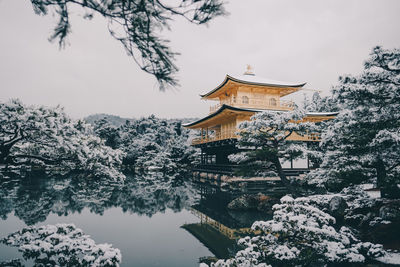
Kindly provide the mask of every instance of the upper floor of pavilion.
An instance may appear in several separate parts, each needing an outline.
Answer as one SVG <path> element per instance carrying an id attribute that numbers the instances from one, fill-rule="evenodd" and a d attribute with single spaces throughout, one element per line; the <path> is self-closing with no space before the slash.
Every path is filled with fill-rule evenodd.
<path id="1" fill-rule="evenodd" d="M 301 82 L 286 82 L 268 79 L 256 76 L 252 68 L 248 64 L 246 72 L 242 75 L 227 75 L 221 84 L 207 93 L 201 95 L 203 100 L 211 100 L 218 101 L 218 103 L 210 108 L 210 113 L 214 113 L 223 105 L 227 105 L 239 108 L 247 108 L 271 110 L 291 110 L 293 107 L 293 102 L 282 100 L 281 97 L 291 94 L 300 90 L 307 83 Z"/>

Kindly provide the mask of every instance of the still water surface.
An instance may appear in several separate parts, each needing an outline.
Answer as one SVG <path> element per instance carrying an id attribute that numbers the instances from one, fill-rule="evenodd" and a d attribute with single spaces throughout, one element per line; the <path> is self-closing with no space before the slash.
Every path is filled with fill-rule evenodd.
<path id="1" fill-rule="evenodd" d="M 215 214 L 221 213 L 213 201 L 203 202 L 204 198 L 192 184 L 169 177 L 153 174 L 139 177 L 128 177 L 123 183 L 104 180 L 82 179 L 75 178 L 63 179 L 32 177 L 22 179 L 16 178 L 1 181 L 0 194 L 0 234 L 4 237 L 27 226 L 63 223 L 73 223 L 97 243 L 111 243 L 114 248 L 120 249 L 122 256 L 122 266 L 199 266 L 199 258 L 215 255 L 203 243 L 182 227 L 183 225 L 200 223 L 200 219 L 194 215 L 192 207 L 197 207 L 202 203 L 212 203 L 206 209 L 214 209 Z M 23 258 L 17 248 L 0 244 L 0 262 L 16 258 Z M 243 226 L 252 222 L 239 222 L 225 217 L 226 224 L 230 223 Z"/>
<path id="2" fill-rule="evenodd" d="M 77 213 L 66 216 L 51 215 L 43 222 L 36 225 L 63 223 L 73 223 L 87 234 L 98 243 L 111 243 L 115 247 L 121 250 L 122 258 L 122 262 L 121 266 L 198 266 L 198 259 L 203 256 L 211 256 L 212 254 L 207 248 L 194 237 L 180 226 L 187 222 L 195 222 L 199 220 L 188 211 L 184 210 L 179 212 L 175 212 L 169 209 L 164 212 L 159 212 L 151 217 L 141 215 L 125 213 L 119 208 L 111 208 L 105 211 L 103 215 L 98 215 L 90 212 L 86 207 L 81 213 Z M 19 230 L 26 226 L 26 225 L 13 215 L 6 220 L 1 222 L 0 227 L 2 236 Z M 6 260 L 22 257 L 16 248 L 0 245 L 0 259 Z"/>

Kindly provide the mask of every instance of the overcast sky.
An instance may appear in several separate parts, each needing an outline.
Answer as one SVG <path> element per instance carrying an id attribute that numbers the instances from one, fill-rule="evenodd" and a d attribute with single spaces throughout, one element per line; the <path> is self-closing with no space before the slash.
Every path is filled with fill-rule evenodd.
<path id="1" fill-rule="evenodd" d="M 126 54 L 122 46 L 109 35 L 106 21 L 99 17 L 89 21 L 81 19 L 83 12 L 76 12 L 72 17 L 72 32 L 68 38 L 69 44 L 65 49 L 60 51 L 57 44 L 47 42 L 55 23 L 53 16 L 42 17 L 35 15 L 29 0 L 0 0 L 0 101 L 6 101 L 11 98 L 20 98 L 24 103 L 52 106 L 59 104 L 65 107 L 68 114 L 75 118 L 97 113 L 106 113 L 128 117 L 139 117 L 154 114 L 161 117 L 200 117 L 206 115 L 210 104 L 200 100 L 199 94 L 213 89 L 222 82 L 226 74 L 243 74 L 247 63 L 254 67 L 256 75 L 267 78 L 286 81 L 306 81 L 306 87 L 329 92 L 332 85 L 336 84 L 339 75 L 360 73 L 363 63 L 374 46 L 380 45 L 386 48 L 400 47 L 400 1 L 396 0 L 250 0 L 244 1 L 232 0 L 225 6 L 230 16 L 214 19 L 208 27 L 191 25 L 183 20 L 178 20 L 173 23 L 171 32 L 164 33 L 170 39 L 173 50 L 181 53 L 176 62 L 180 69 L 179 76 L 181 88 L 160 93 L 154 78 L 140 70 Z M 296 93 L 295 100 L 302 100 L 302 93 Z"/>

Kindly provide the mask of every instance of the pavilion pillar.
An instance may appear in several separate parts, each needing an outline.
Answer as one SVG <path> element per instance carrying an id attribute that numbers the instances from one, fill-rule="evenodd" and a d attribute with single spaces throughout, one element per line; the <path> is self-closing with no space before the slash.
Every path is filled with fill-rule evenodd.
<path id="1" fill-rule="evenodd" d="M 291 165 L 291 169 L 293 169 L 293 158 L 291 154 L 290 161 Z"/>

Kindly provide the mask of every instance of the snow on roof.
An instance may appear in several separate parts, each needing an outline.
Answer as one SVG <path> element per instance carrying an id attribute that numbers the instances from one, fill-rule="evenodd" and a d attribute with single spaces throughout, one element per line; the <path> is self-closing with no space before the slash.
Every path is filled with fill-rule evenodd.
<path id="1" fill-rule="evenodd" d="M 240 83 L 264 86 L 281 87 L 285 88 L 286 87 L 291 87 L 295 88 L 302 87 L 307 83 L 303 82 L 289 82 L 281 81 L 265 78 L 260 77 L 253 74 L 233 75 L 231 75 L 227 74 L 224 80 L 219 86 L 205 94 L 200 95 L 201 97 L 205 97 L 210 95 L 222 88 L 229 80 Z"/>
<path id="2" fill-rule="evenodd" d="M 236 111 L 243 111 L 256 112 L 260 112 L 265 111 L 267 110 L 256 109 L 246 108 L 242 108 L 234 107 L 229 105 L 223 104 L 218 110 L 211 114 L 203 118 L 196 121 L 184 124 L 181 125 L 184 127 L 189 127 L 204 121 L 213 117 L 222 112 L 223 110 L 228 109 Z"/>
<path id="3" fill-rule="evenodd" d="M 242 82 L 258 84 L 263 85 L 269 85 L 285 87 L 300 87 L 305 85 L 307 83 L 303 82 L 289 82 L 281 81 L 265 78 L 250 74 L 245 74 L 243 75 L 227 75 L 227 77 L 229 77 L 234 80 L 242 81 Z"/>
<path id="4" fill-rule="evenodd" d="M 338 114 L 340 112 L 307 112 L 306 115 L 311 116 L 334 116 Z"/>

